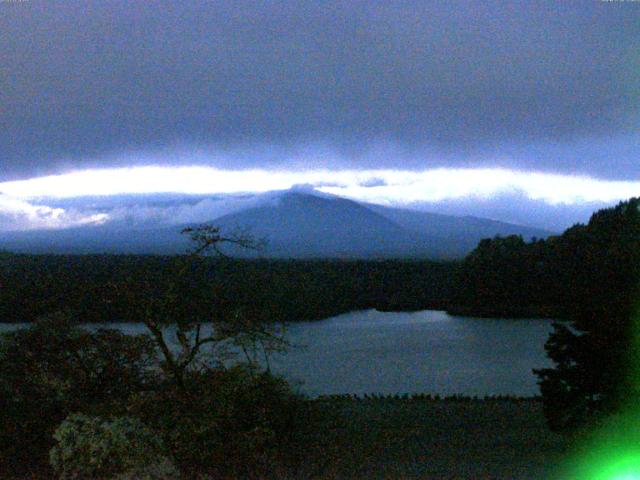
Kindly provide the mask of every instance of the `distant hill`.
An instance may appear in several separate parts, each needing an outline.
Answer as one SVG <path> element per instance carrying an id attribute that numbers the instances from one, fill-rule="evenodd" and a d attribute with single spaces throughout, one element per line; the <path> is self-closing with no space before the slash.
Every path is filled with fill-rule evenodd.
<path id="1" fill-rule="evenodd" d="M 464 256 L 476 247 L 479 241 L 484 238 L 491 238 L 495 236 L 521 235 L 526 242 L 533 238 L 546 238 L 554 233 L 546 230 L 471 216 L 453 216 L 406 209 L 392 208 L 366 203 L 366 207 L 380 214 L 406 229 L 415 232 L 432 239 L 432 243 L 439 245 L 442 249 L 441 254 L 447 257 L 460 257 Z"/>
<path id="2" fill-rule="evenodd" d="M 187 239 L 179 234 L 180 228 L 174 227 L 152 228 L 124 228 L 120 226 L 115 227 L 108 225 L 78 227 L 60 230 L 40 230 L 17 232 L 0 232 L 0 249 L 18 253 L 34 253 L 79 254 L 121 253 L 134 254 L 175 254 L 184 252 L 190 247 Z"/>
<path id="3" fill-rule="evenodd" d="M 268 239 L 268 246 L 259 254 L 266 257 L 291 258 L 425 258 L 446 259 L 462 257 L 472 250 L 482 238 L 515 234 L 521 235 L 527 240 L 532 237 L 545 238 L 552 232 L 474 217 L 459 217 L 359 203 L 348 199 L 304 191 L 291 190 L 258 195 L 244 208 L 229 214 L 213 217 L 207 222 L 222 227 L 223 231 L 248 230 L 257 237 Z M 18 252 L 43 253 L 126 253 L 171 254 L 183 252 L 189 247 L 188 240 L 179 235 L 182 225 L 127 225 L 119 221 L 97 226 L 88 226 L 59 230 L 0 233 L 0 248 Z"/>

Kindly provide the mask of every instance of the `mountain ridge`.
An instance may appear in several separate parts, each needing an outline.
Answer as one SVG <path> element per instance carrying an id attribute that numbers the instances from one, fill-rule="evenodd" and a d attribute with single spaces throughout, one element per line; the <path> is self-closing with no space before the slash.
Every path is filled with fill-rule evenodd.
<path id="1" fill-rule="evenodd" d="M 243 207 L 221 215 L 214 215 L 207 221 L 168 225 L 164 224 L 131 224 L 121 221 L 100 225 L 76 227 L 62 230 L 42 230 L 0 233 L 0 249 L 29 253 L 101 253 L 174 254 L 184 252 L 189 246 L 188 239 L 178 233 L 185 226 L 203 223 L 215 224 L 228 231 L 234 229 L 249 230 L 257 237 L 266 237 L 270 243 L 260 256 L 283 258 L 343 258 L 364 259 L 387 258 L 419 258 L 450 259 L 463 257 L 483 238 L 501 235 L 520 234 L 527 239 L 533 236 L 543 238 L 553 233 L 539 229 L 471 216 L 462 217 L 363 203 L 342 197 L 295 188 L 290 190 L 270 192 L 253 197 Z M 246 256 L 248 252 L 232 252 Z"/>

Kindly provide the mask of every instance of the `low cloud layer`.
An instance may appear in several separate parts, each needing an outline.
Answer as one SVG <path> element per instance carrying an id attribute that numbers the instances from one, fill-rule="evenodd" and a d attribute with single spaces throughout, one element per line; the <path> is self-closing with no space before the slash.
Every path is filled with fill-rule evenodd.
<path id="1" fill-rule="evenodd" d="M 108 215 L 101 213 L 90 212 L 51 207 L 46 205 L 37 205 L 5 195 L 0 192 L 0 231 L 16 231 L 42 229 L 58 229 L 91 224 L 95 225 L 103 223 L 109 219 Z"/>
<path id="2" fill-rule="evenodd" d="M 206 167 L 139 167 L 123 169 L 90 170 L 26 180 L 0 183 L 0 191 L 7 193 L 0 198 L 0 230 L 56 228 L 104 222 L 125 227 L 138 227 L 195 223 L 211 220 L 277 197 L 277 192 L 293 188 L 350 198 L 358 201 L 458 215 L 473 215 L 559 231 L 579 221 L 586 221 L 592 211 L 640 194 L 640 181 L 606 181 L 584 176 L 532 173 L 502 169 L 437 169 L 418 172 L 403 170 L 312 170 L 308 171 L 222 170 Z"/>

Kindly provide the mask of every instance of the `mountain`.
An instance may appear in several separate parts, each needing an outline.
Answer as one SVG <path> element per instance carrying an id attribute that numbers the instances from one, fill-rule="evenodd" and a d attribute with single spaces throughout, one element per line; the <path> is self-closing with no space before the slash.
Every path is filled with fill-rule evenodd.
<path id="1" fill-rule="evenodd" d="M 480 239 L 497 235 L 521 234 L 526 240 L 532 237 L 545 238 L 552 232 L 474 217 L 459 217 L 365 204 L 339 197 L 297 190 L 258 195 L 223 216 L 214 214 L 207 222 L 221 227 L 224 232 L 249 230 L 255 237 L 268 239 L 267 247 L 259 254 L 268 257 L 306 258 L 389 258 L 410 257 L 447 259 L 462 257 L 476 246 Z M 184 252 L 189 246 L 188 240 L 178 233 L 185 225 L 154 224 L 147 222 L 133 224 L 120 221 L 114 221 L 100 226 L 86 226 L 60 230 L 13 232 L 0 233 L 0 248 L 12 251 L 42 253 L 129 253 L 170 254 Z M 245 255 L 254 253 L 238 252 Z"/>
<path id="2" fill-rule="evenodd" d="M 255 236 L 267 238 L 270 244 L 264 253 L 270 256 L 365 258 L 400 257 L 461 258 L 472 250 L 482 238 L 515 234 L 521 235 L 527 240 L 532 237 L 545 238 L 552 233 L 543 230 L 474 217 L 457 217 L 360 203 L 340 197 L 289 191 L 257 207 L 248 209 L 218 218 L 213 222 L 227 230 L 248 228 Z"/>
<path id="3" fill-rule="evenodd" d="M 262 206 L 251 208 L 215 219 L 214 223 L 229 231 L 247 228 L 257 237 L 265 238 L 269 241 L 266 252 L 269 256 L 286 257 L 325 257 L 358 258 L 411 256 L 423 256 L 428 254 L 427 239 L 415 232 L 406 229 L 387 218 L 356 202 L 338 197 L 326 197 L 292 191 L 270 200 Z"/>

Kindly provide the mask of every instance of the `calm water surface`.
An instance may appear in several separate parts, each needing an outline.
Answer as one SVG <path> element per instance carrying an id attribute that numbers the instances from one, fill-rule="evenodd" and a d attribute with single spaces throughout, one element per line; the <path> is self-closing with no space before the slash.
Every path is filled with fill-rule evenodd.
<path id="1" fill-rule="evenodd" d="M 310 395 L 351 393 L 364 394 L 426 393 L 439 394 L 491 395 L 496 394 L 533 395 L 538 393 L 536 378 L 530 370 L 551 365 L 544 352 L 544 344 L 551 330 L 551 320 L 528 320 L 482 319 L 451 316 L 439 311 L 401 312 L 381 312 L 371 310 L 345 314 L 320 321 L 289 324 L 287 338 L 297 346 L 284 355 L 277 355 L 272 360 L 272 368 L 299 386 L 300 390 Z M 130 333 L 145 332 L 145 327 L 141 324 L 109 325 Z M 0 331 L 16 327 L 0 323 Z"/>

